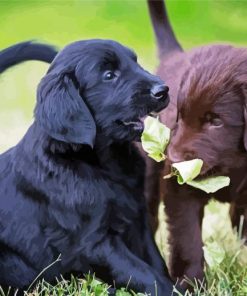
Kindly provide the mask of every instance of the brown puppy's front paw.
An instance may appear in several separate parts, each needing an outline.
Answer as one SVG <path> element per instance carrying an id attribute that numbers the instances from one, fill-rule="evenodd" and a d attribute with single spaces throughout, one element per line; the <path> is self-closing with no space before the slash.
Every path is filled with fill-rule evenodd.
<path id="1" fill-rule="evenodd" d="M 173 279 L 176 281 L 177 279 L 178 286 L 185 290 L 193 291 L 193 287 L 195 283 L 195 281 L 200 281 L 198 282 L 202 283 L 204 279 L 204 275 L 203 270 L 199 264 L 197 265 L 191 265 L 186 268 L 182 277 L 174 277 L 173 275 Z"/>

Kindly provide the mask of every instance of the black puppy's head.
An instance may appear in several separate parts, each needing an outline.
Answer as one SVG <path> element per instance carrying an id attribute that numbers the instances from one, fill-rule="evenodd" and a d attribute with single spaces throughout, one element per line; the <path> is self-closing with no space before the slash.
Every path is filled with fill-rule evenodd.
<path id="1" fill-rule="evenodd" d="M 168 87 L 156 76 L 152 75 L 143 69 L 137 62 L 137 58 L 134 52 L 116 42 L 107 40 L 90 40 L 76 42 L 64 48 L 55 59 L 46 75 L 42 80 L 38 89 L 38 100 L 35 112 L 37 122 L 41 125 L 50 136 L 58 140 L 70 143 L 87 144 L 93 147 L 95 141 L 109 143 L 116 141 L 126 141 L 139 140 L 143 129 L 142 118 L 151 112 L 157 112 L 166 107 L 169 101 L 168 94 Z"/>

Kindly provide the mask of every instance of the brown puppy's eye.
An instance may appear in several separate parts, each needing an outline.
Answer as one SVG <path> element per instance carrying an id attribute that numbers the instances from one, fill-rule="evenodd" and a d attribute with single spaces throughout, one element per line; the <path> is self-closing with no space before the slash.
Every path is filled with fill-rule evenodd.
<path id="1" fill-rule="evenodd" d="M 218 127 L 222 126 L 223 124 L 222 120 L 220 118 L 216 118 L 212 120 L 211 125 Z"/>
<path id="2" fill-rule="evenodd" d="M 207 112 L 204 117 L 204 122 L 208 124 L 210 124 L 210 126 L 217 127 L 219 127 L 223 125 L 223 123 L 219 116 L 216 114 L 211 112 Z"/>

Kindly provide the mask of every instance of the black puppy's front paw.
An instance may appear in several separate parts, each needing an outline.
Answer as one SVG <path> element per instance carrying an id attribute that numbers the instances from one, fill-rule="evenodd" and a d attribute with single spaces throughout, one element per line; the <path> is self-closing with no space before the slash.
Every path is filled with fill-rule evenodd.
<path id="1" fill-rule="evenodd" d="M 107 291 L 109 296 L 115 296 L 116 294 L 116 290 L 117 289 L 113 288 L 110 287 Z"/>

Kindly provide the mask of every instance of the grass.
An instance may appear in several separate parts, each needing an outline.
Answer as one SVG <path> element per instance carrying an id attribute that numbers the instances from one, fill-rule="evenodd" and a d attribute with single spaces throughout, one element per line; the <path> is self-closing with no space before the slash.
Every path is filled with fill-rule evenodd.
<path id="1" fill-rule="evenodd" d="M 0 4 L 1 48 L 22 40 L 36 39 L 56 45 L 60 47 L 75 40 L 91 38 L 106 38 L 115 39 L 135 49 L 139 57 L 139 62 L 151 71 L 155 69 L 157 62 L 155 55 L 156 50 L 145 0 L 101 1 L 92 0 L 62 1 L 47 0 L 5 1 L 1 0 Z M 203 283 L 194 284 L 194 295 L 203 296 L 242 296 L 247 295 L 247 249 L 236 233 L 232 231 L 228 215 L 228 206 L 212 202 L 206 209 L 206 213 L 203 225 L 203 236 L 207 261 L 205 268 L 205 275 L 207 282 L 207 286 Z M 204 44 L 216 42 L 226 42 L 238 45 L 246 45 L 247 27 L 246 11 L 247 7 L 247 1 L 192 1 L 168 0 L 167 3 L 170 17 L 174 28 L 179 40 L 186 49 Z M 32 114 L 35 102 L 36 85 L 47 70 L 47 65 L 37 62 L 30 62 L 11 69 L 0 77 L 0 153 L 18 142 L 32 121 Z M 91 276 L 84 279 L 78 279 L 72 278 L 70 282 L 63 280 L 53 286 L 41 281 L 33 291 L 26 293 L 30 295 L 74 295 L 101 296 L 106 295 L 108 286 Z M 166 259 L 169 254 L 165 239 L 166 235 L 166 228 L 161 206 L 160 221 L 160 228 L 156 237 L 159 246 Z M 131 296 L 124 288 L 116 293 L 120 296 Z M 186 296 L 193 295 L 187 292 Z"/>
<path id="2" fill-rule="evenodd" d="M 247 248 L 241 238 L 241 233 L 237 233 L 236 229 L 232 229 L 228 213 L 229 209 L 229 205 L 211 201 L 206 208 L 203 224 L 204 255 L 206 260 L 205 267 L 205 282 L 192 282 L 185 279 L 193 288 L 193 293 L 187 291 L 185 296 L 247 296 Z M 164 217 L 162 213 L 162 206 L 160 209 L 160 227 L 156 236 L 156 240 L 161 249 L 165 258 L 168 259 L 169 254 L 166 240 L 167 234 L 166 225 Z M 180 295 L 179 293 L 175 293 L 175 295 Z"/>
<path id="3" fill-rule="evenodd" d="M 29 292 L 25 292 L 25 295 L 34 296 L 58 296 L 62 295 L 77 296 L 105 296 L 109 295 L 109 291 L 110 287 L 106 284 L 100 281 L 93 276 L 88 275 L 83 279 L 78 279 L 72 276 L 70 280 L 61 279 L 53 286 L 48 283 L 44 281 L 39 282 L 34 289 Z M 127 292 L 126 288 L 123 288 L 116 291 L 116 296 L 145 296 L 144 294 L 132 292 Z M 0 296 L 6 296 L 10 295 L 10 292 L 17 292 L 11 289 L 6 293 L 0 292 Z"/>

